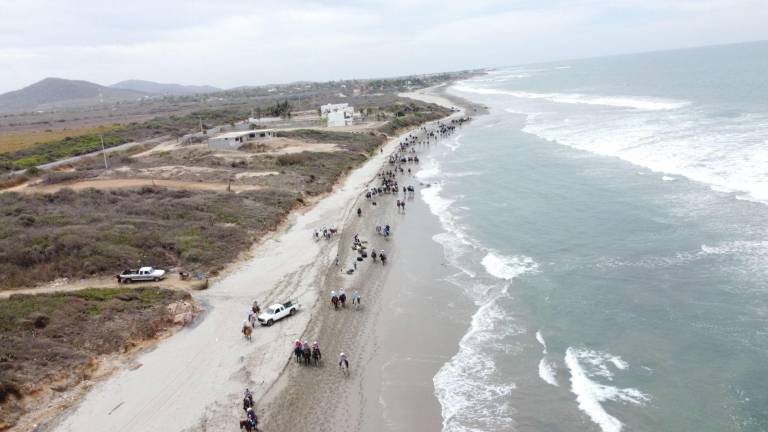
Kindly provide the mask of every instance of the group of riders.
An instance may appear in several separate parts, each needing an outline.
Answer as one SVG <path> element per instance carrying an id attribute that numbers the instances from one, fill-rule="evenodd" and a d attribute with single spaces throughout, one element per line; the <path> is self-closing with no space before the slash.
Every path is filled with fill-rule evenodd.
<path id="1" fill-rule="evenodd" d="M 310 346 L 307 340 L 303 341 L 298 339 L 294 342 L 293 353 L 296 359 L 296 362 L 301 362 L 302 358 L 305 365 L 309 365 L 311 361 L 314 362 L 315 366 L 318 366 L 322 359 L 322 354 L 320 350 L 319 343 L 316 341 Z"/>
<path id="2" fill-rule="evenodd" d="M 330 300 L 332 305 L 334 309 L 344 308 L 346 306 L 347 296 L 344 289 L 340 287 L 338 295 L 335 291 L 331 291 L 331 296 Z M 356 308 L 360 306 L 361 302 L 361 297 L 359 291 L 355 290 L 353 294 L 351 299 L 352 303 Z"/>
<path id="3" fill-rule="evenodd" d="M 297 363 L 303 362 L 306 366 L 313 362 L 315 366 L 319 366 L 322 360 L 322 353 L 318 342 L 314 341 L 311 346 L 306 340 L 302 342 L 299 338 L 293 343 L 293 354 Z M 349 362 L 346 354 L 342 352 L 339 356 L 338 366 L 346 373 L 349 368 Z"/>
<path id="4" fill-rule="evenodd" d="M 417 144 L 428 145 L 433 141 L 455 132 L 457 126 L 469 120 L 469 118 L 461 118 L 448 123 L 438 122 L 435 128 L 420 127 L 421 136 L 414 133 L 408 135 L 400 142 L 400 150 L 388 159 L 394 167 L 380 173 L 381 183 L 380 187 L 373 187 L 366 191 L 365 198 L 372 201 L 372 205 L 376 205 L 375 196 L 385 193 L 398 193 L 400 189 L 398 185 L 397 175 L 406 173 L 401 164 L 420 162 L 415 150 L 412 146 Z M 293 354 L 298 364 L 303 361 L 306 366 L 313 362 L 317 367 L 323 359 L 318 341 L 314 341 L 311 345 L 306 341 L 297 340 L 293 343 Z M 240 421 L 240 428 L 249 431 L 257 431 L 258 419 L 255 413 L 253 397 L 250 391 L 246 388 L 243 400 L 243 409 L 246 415 L 246 419 Z M 260 309 L 258 303 L 254 302 L 252 307 L 243 323 L 243 334 L 250 340 L 252 331 L 256 324 Z M 338 293 L 332 290 L 330 300 L 334 309 L 345 308 L 347 299 L 344 289 L 340 288 Z M 329 240 L 338 232 L 336 228 L 323 228 L 314 231 L 313 235 L 316 240 L 325 239 Z M 404 199 L 397 201 L 398 212 L 405 212 L 405 196 L 413 196 L 414 190 L 413 186 L 403 186 Z M 356 234 L 354 238 L 353 249 L 358 251 L 359 255 L 358 260 L 367 257 L 363 243 Z M 349 373 L 349 360 L 344 352 L 339 354 L 338 365 L 345 375 Z M 382 264 L 386 264 L 387 256 L 383 250 L 377 251 L 373 248 L 370 254 L 373 260 L 381 259 Z M 388 237 L 391 233 L 390 225 L 376 225 L 376 233 Z M 355 289 L 351 301 L 356 307 L 360 306 L 361 300 L 360 293 Z M 357 215 L 362 217 L 362 208 L 357 208 Z M 335 265 L 339 266 L 339 257 L 337 256 Z M 412 173 L 409 167 L 408 174 Z"/>
<path id="5" fill-rule="evenodd" d="M 246 415 L 246 420 L 240 420 L 240 429 L 249 432 L 258 430 L 257 426 L 258 424 L 258 418 L 255 412 L 254 407 L 254 403 L 253 396 L 249 389 L 246 388 L 243 400 L 243 409 Z"/>
<path id="6" fill-rule="evenodd" d="M 313 234 L 313 238 L 317 241 L 321 239 L 329 240 L 338 232 L 338 228 L 328 228 L 324 226 L 318 230 L 314 230 Z"/>

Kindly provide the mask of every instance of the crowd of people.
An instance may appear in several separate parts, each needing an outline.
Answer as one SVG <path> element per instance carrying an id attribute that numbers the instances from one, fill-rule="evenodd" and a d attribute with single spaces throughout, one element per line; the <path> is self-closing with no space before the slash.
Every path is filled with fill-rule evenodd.
<path id="1" fill-rule="evenodd" d="M 364 192 L 364 197 L 374 206 L 378 205 L 377 198 L 383 195 L 397 195 L 396 204 L 398 213 L 405 214 L 406 199 L 413 199 L 415 192 L 414 186 L 410 185 L 400 187 L 399 180 L 407 173 L 410 178 L 412 174 L 411 165 L 416 165 L 420 163 L 417 149 L 431 144 L 455 132 L 457 127 L 470 119 L 465 117 L 418 128 L 401 139 L 397 151 L 388 158 L 389 166 L 378 173 L 379 185 L 368 187 Z M 369 256 L 374 263 L 380 262 L 384 265 L 387 261 L 387 253 L 382 249 L 377 250 L 373 247 L 369 246 L 369 242 L 360 238 L 359 234 L 355 234 L 352 242 L 353 258 L 350 266 L 345 273 L 351 275 L 357 271 L 358 265 L 364 263 Z M 313 344 L 297 339 L 293 345 L 293 352 L 298 363 L 303 359 L 306 365 L 313 360 L 317 366 L 322 358 L 319 344 L 316 340 Z M 254 409 L 253 397 L 247 388 L 243 401 L 243 408 L 246 414 L 246 419 L 240 422 L 241 429 L 256 430 L 258 422 Z M 330 292 L 331 306 L 336 310 L 346 308 L 347 296 L 344 287 Z M 323 227 L 312 232 L 316 241 L 322 239 L 331 240 L 338 229 Z M 243 324 L 244 334 L 249 326 L 252 330 L 260 309 L 255 301 L 252 309 Z M 393 230 L 389 223 L 375 225 L 376 233 L 388 239 Z M 338 358 L 338 366 L 346 376 L 349 372 L 349 359 L 343 351 Z M 355 289 L 350 300 L 357 309 L 361 304 L 361 293 Z M 334 261 L 335 266 L 344 271 L 341 265 L 341 258 L 338 254 Z M 357 208 L 357 215 L 362 218 L 362 208 Z M 402 198 L 398 197 L 402 190 Z"/>

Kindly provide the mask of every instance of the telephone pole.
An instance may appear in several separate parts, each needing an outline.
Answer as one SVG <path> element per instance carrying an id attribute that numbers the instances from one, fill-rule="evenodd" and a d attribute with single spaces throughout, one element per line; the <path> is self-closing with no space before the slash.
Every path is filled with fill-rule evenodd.
<path id="1" fill-rule="evenodd" d="M 103 136 L 103 134 L 100 134 L 101 143 L 102 147 L 103 156 L 105 168 L 105 170 L 108 170 L 108 164 L 106 154 L 105 146 Z"/>

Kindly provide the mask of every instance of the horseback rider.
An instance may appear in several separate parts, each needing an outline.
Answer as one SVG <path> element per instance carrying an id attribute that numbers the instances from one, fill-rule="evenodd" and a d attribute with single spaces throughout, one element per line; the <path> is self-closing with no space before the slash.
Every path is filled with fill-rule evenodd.
<path id="1" fill-rule="evenodd" d="M 254 427 L 258 424 L 258 420 L 254 410 L 252 409 L 254 408 L 249 407 L 246 412 L 247 416 L 247 418 L 251 423 Z"/>
<path id="2" fill-rule="evenodd" d="M 361 297 L 360 296 L 359 291 L 355 290 L 353 294 L 353 303 L 354 305 L 355 303 L 356 307 L 360 305 L 361 301 Z"/>
<path id="3" fill-rule="evenodd" d="M 246 389 L 245 392 L 243 400 L 243 408 L 246 412 L 254 406 L 253 397 L 249 389 Z"/>
<path id="4" fill-rule="evenodd" d="M 254 301 L 252 305 L 252 310 L 254 314 L 258 315 L 260 312 L 260 308 L 258 304 L 258 301 Z"/>
<path id="5" fill-rule="evenodd" d="M 358 208 L 357 211 L 357 215 L 360 217 L 362 215 L 362 211 L 361 208 Z"/>
<path id="6" fill-rule="evenodd" d="M 309 347 L 308 341 L 305 340 L 303 343 L 302 349 L 305 351 L 309 351 L 310 349 L 310 345 Z"/>
<path id="7" fill-rule="evenodd" d="M 294 348 L 297 349 L 302 349 L 302 344 L 301 340 L 297 339 L 294 344 Z"/>
<path id="8" fill-rule="evenodd" d="M 339 356 L 339 367 L 345 367 L 348 369 L 349 367 L 349 363 L 346 354 L 342 352 Z"/>

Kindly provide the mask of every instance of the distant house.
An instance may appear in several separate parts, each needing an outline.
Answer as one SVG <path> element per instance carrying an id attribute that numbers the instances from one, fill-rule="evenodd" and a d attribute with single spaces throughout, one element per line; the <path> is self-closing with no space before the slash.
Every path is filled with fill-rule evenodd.
<path id="1" fill-rule="evenodd" d="M 321 118 L 326 119 L 328 127 L 339 126 L 345 126 L 351 124 L 354 120 L 356 116 L 355 115 L 354 108 L 347 103 L 343 103 L 339 104 L 327 104 L 320 107 Z"/>
<path id="2" fill-rule="evenodd" d="M 270 129 L 264 129 L 260 130 L 256 130 L 229 132 L 220 134 L 213 137 L 208 140 L 208 147 L 212 150 L 235 150 L 239 148 L 244 144 L 251 141 L 270 138 L 275 136 L 274 130 Z"/>

